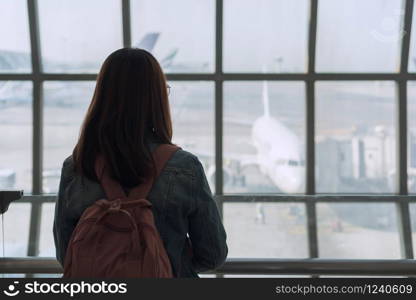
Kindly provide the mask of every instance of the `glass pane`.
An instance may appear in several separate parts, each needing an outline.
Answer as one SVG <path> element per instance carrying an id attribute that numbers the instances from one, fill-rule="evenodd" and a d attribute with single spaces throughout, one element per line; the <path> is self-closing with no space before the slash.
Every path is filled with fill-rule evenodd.
<path id="1" fill-rule="evenodd" d="M 388 203 L 361 203 L 357 204 L 347 203 L 323 203 L 317 205 L 319 254 L 323 258 L 369 259 L 391 259 L 400 258 L 400 246 L 395 205 Z"/>
<path id="2" fill-rule="evenodd" d="M 216 278 L 216 275 L 214 274 L 198 274 L 200 278 L 204 278 L 209 279 Z"/>
<path id="3" fill-rule="evenodd" d="M 215 179 L 215 151 L 214 147 L 215 143 L 214 106 L 214 84 L 211 82 L 182 82 L 174 81 L 168 83 L 171 87 L 169 94 L 173 124 L 173 142 L 176 143 L 184 149 L 197 155 L 204 166 L 207 178 Z M 215 187 L 215 180 L 209 180 L 210 187 L 213 192 Z"/>
<path id="4" fill-rule="evenodd" d="M 414 255 L 416 258 L 416 204 L 414 203 L 409 204 L 411 222 L 412 230 L 412 238 Z"/>
<path id="5" fill-rule="evenodd" d="M 25 193 L 32 193 L 32 95 L 32 86 L 31 82 L 19 81 L 0 81 L 0 183 L 0 189 L 23 189 Z"/>
<path id="6" fill-rule="evenodd" d="M 53 225 L 54 217 L 55 203 L 42 203 L 41 218 L 40 236 L 39 245 L 39 256 L 51 257 L 55 257 L 55 247 L 53 233 Z"/>
<path id="7" fill-rule="evenodd" d="M 188 0 L 165 1 L 163 0 L 132 0 L 131 5 L 132 27 L 132 41 L 133 46 L 145 49 L 153 53 L 159 61 L 165 71 L 170 73 L 213 72 L 214 68 L 215 22 L 215 1 L 211 0 L 200 1 Z"/>
<path id="8" fill-rule="evenodd" d="M 415 15 L 413 15 L 411 32 L 410 49 L 409 55 L 408 70 L 410 72 L 416 72 L 416 26 Z M 415 13 L 416 11 L 416 2 L 414 2 L 413 12 Z"/>
<path id="9" fill-rule="evenodd" d="M 399 67 L 400 43 L 403 34 L 401 25 L 404 13 L 402 0 L 319 0 L 318 14 L 316 64 L 317 72 L 397 72 Z"/>
<path id="10" fill-rule="evenodd" d="M 43 61 L 43 67 L 46 72 L 60 72 L 83 73 L 98 72 L 99 68 L 106 57 L 113 51 L 122 47 L 122 31 L 121 8 L 121 1 L 107 0 L 63 0 L 59 1 L 51 0 L 39 0 L 39 13 L 41 50 Z"/>
<path id="11" fill-rule="evenodd" d="M 396 90 L 393 82 L 375 82 L 364 81 L 360 82 L 317 82 L 316 87 L 316 171 L 317 191 L 321 193 L 394 193 L 396 189 L 396 126 L 395 122 L 396 110 Z"/>
<path id="12" fill-rule="evenodd" d="M 416 193 L 416 82 L 412 81 L 408 83 L 408 108 L 407 106 L 408 112 L 408 145 L 409 143 L 408 152 L 408 188 L 410 193 Z"/>
<path id="13" fill-rule="evenodd" d="M 304 193 L 305 163 L 304 143 L 305 137 L 305 87 L 303 82 L 266 82 L 252 81 L 250 82 L 226 82 L 224 86 L 224 162 L 223 166 L 224 178 L 224 192 L 229 193 L 262 193 L 266 192 L 281 193 Z"/>
<path id="14" fill-rule="evenodd" d="M 95 82 L 63 81 L 65 82 L 46 82 L 44 85 L 44 159 L 43 182 L 43 193 L 54 193 L 58 191 L 59 186 L 60 174 L 63 162 L 71 153 L 77 141 L 81 125 L 87 109 L 92 97 Z"/>
<path id="15" fill-rule="evenodd" d="M 309 1 L 303 0 L 299 1 L 287 0 L 226 0 L 224 4 L 224 70 L 228 72 L 260 72 L 283 73 L 305 72 L 307 61 L 307 41 L 309 13 Z"/>
<path id="16" fill-rule="evenodd" d="M 27 203 L 11 203 L 8 210 L 3 216 L 4 225 L 5 251 L 5 256 L 8 257 L 27 256 L 28 246 L 29 231 L 30 221 L 30 213 L 31 205 Z"/>
<path id="17" fill-rule="evenodd" d="M 227 234 L 227 243 L 229 247 L 229 252 L 228 257 L 251 257 L 274 258 L 300 258 L 308 256 L 307 237 L 305 210 L 303 204 L 289 203 L 231 203 L 225 202 L 223 208 L 223 216 L 224 224 Z"/>
<path id="18" fill-rule="evenodd" d="M 31 71 L 30 46 L 29 31 L 27 9 L 27 0 L 1 0 L 0 5 L 0 73 L 25 73 Z"/>

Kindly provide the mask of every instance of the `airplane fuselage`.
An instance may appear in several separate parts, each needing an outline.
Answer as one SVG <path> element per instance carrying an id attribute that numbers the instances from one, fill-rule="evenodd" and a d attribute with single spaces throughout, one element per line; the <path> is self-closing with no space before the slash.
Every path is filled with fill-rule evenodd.
<path id="1" fill-rule="evenodd" d="M 272 117 L 265 115 L 256 120 L 253 125 L 252 132 L 253 145 L 257 148 L 257 160 L 261 172 L 269 177 L 274 184 L 284 193 L 301 193 L 304 185 L 305 168 L 301 153 L 300 142 L 297 136 L 283 124 Z"/>

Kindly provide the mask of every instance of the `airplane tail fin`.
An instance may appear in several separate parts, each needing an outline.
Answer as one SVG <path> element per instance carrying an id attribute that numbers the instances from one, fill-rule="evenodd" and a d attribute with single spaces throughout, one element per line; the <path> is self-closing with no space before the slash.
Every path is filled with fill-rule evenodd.
<path id="1" fill-rule="evenodd" d="M 153 32 L 145 35 L 142 39 L 136 46 L 137 48 L 141 48 L 150 52 L 152 52 L 155 45 L 159 37 L 160 33 L 158 32 Z"/>
<path id="2" fill-rule="evenodd" d="M 264 111 L 264 115 L 268 117 L 270 116 L 270 109 L 269 102 L 268 85 L 267 81 L 263 81 L 263 88 L 262 93 L 263 103 Z"/>
<path id="3" fill-rule="evenodd" d="M 162 58 L 161 65 L 164 67 L 170 67 L 172 65 L 173 61 L 176 56 L 178 52 L 178 50 L 179 49 L 175 48 L 163 59 Z"/>

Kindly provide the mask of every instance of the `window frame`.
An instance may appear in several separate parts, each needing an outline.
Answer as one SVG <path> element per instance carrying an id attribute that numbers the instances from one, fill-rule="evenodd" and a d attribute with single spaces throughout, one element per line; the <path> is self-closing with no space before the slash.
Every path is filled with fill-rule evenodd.
<path id="1" fill-rule="evenodd" d="M 400 70 L 396 73 L 316 73 L 315 68 L 318 4 L 318 0 L 310 0 L 309 21 L 307 48 L 308 55 L 306 73 L 223 73 L 223 0 L 211 0 L 216 3 L 215 14 L 215 72 L 203 74 L 195 73 L 167 73 L 168 81 L 209 81 L 215 84 L 215 168 L 220 171 L 215 173 L 215 196 L 221 215 L 224 202 L 302 202 L 306 208 L 309 258 L 319 258 L 316 207 L 317 202 L 391 202 L 396 203 L 402 256 L 407 259 L 413 259 L 412 231 L 410 218 L 409 203 L 416 202 L 416 197 L 411 197 L 408 192 L 407 179 L 408 146 L 407 135 L 407 82 L 416 80 L 416 73 L 408 73 L 408 64 L 414 0 L 404 0 L 405 10 L 403 25 L 404 36 L 401 41 L 400 60 Z M 301 81 L 306 84 L 305 110 L 306 114 L 306 135 L 305 170 L 306 189 L 305 195 L 269 195 L 232 195 L 223 193 L 223 86 L 225 81 L 255 81 L 253 80 Z M 396 83 L 398 93 L 397 100 L 398 113 L 396 118 L 398 131 L 397 140 L 398 183 L 396 195 L 315 195 L 315 81 L 357 81 L 364 80 L 383 81 L 388 80 Z M 39 25 L 37 0 L 27 0 L 32 66 L 32 72 L 23 74 L 7 73 L 0 74 L 0 80 L 33 81 L 33 161 L 32 196 L 24 197 L 32 204 L 30 224 L 28 256 L 36 256 L 38 252 L 42 203 L 52 201 L 51 199 L 44 201 L 42 196 L 43 142 L 43 82 L 48 81 L 95 81 L 97 74 L 84 74 L 44 73 L 42 69 L 39 36 Z M 123 46 L 127 47 L 132 46 L 130 0 L 119 0 L 122 4 Z"/>

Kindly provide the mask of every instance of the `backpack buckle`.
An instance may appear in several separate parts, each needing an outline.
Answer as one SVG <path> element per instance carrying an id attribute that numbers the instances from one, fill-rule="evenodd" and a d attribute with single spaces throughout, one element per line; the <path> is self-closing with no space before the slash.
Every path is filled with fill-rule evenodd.
<path id="1" fill-rule="evenodd" d="M 121 199 L 119 198 L 116 199 L 110 202 L 110 204 L 109 211 L 114 212 L 116 212 L 120 210 L 121 208 Z"/>

